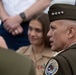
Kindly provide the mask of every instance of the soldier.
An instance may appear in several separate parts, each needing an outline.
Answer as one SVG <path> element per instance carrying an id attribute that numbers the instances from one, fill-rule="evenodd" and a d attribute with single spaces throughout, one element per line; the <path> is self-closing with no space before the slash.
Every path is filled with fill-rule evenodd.
<path id="1" fill-rule="evenodd" d="M 35 70 L 33 64 L 31 60 L 25 56 L 23 56 L 19 54 L 18 54 L 11 50 L 7 50 L 0 47 L 0 75 L 35 75 Z"/>
<path id="2" fill-rule="evenodd" d="M 47 64 L 46 67 L 44 74 L 45 75 L 76 75 L 76 58 L 75 60 L 76 56 L 76 6 L 68 4 L 56 4 L 52 5 L 49 9 L 49 12 L 48 13 L 51 24 L 50 22 L 50 29 L 48 33 L 47 32 L 47 36 L 49 37 L 50 44 L 51 46 L 51 50 L 59 52 L 58 55 L 50 59 Z"/>

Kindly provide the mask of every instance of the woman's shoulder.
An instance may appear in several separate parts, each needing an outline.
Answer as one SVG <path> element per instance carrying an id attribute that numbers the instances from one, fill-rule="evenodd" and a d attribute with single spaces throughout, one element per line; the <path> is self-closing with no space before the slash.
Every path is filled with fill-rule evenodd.
<path id="1" fill-rule="evenodd" d="M 29 46 L 25 46 L 21 47 L 15 52 L 23 54 L 24 53 L 28 50 Z"/>

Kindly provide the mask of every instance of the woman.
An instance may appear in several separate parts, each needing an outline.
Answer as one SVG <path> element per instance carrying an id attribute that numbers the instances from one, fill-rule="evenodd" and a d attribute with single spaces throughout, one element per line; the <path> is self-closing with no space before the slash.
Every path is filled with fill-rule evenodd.
<path id="1" fill-rule="evenodd" d="M 36 69 L 36 75 L 43 75 L 44 69 L 47 62 L 55 53 L 50 50 L 49 39 L 48 41 L 47 33 L 49 29 L 49 23 L 50 25 L 49 19 L 47 14 L 43 13 L 39 15 L 33 17 L 29 24 L 28 33 L 28 37 L 30 41 L 31 45 L 26 47 L 27 46 L 23 47 L 22 47 L 18 50 L 16 51 L 19 53 L 26 55 L 32 59 L 35 65 Z"/>

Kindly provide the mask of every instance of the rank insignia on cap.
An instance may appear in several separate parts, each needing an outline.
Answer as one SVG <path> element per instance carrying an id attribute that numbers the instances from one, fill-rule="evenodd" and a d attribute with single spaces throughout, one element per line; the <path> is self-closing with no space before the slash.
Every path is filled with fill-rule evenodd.
<path id="1" fill-rule="evenodd" d="M 56 60 L 55 59 L 51 59 L 48 63 L 45 70 L 45 75 L 54 75 L 58 70 L 58 64 Z"/>
<path id="2" fill-rule="evenodd" d="M 48 13 L 49 18 L 50 22 L 57 20 L 63 20 L 61 19 L 71 20 L 75 20 L 76 22 L 76 6 L 75 5 L 67 4 L 62 4 L 58 3 L 56 4 L 52 4 L 54 5 L 50 6 Z"/>

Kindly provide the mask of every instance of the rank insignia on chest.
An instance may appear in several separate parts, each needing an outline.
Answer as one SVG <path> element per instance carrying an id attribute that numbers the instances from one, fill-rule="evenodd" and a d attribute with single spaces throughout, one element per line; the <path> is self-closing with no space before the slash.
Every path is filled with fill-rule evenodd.
<path id="1" fill-rule="evenodd" d="M 51 59 L 48 63 L 45 70 L 45 75 L 54 75 L 58 70 L 58 64 L 56 60 L 55 59 Z"/>

